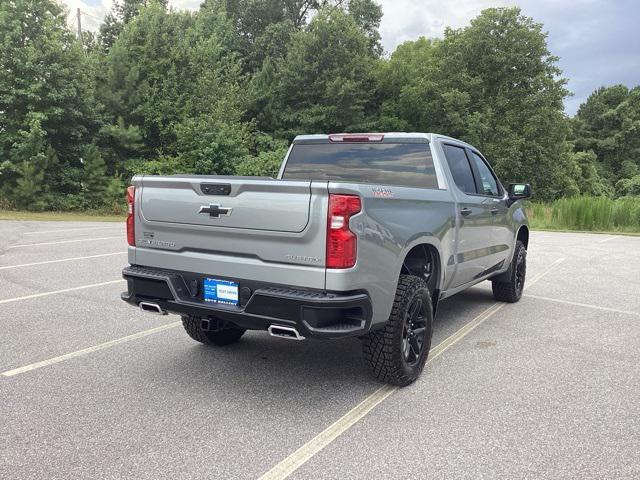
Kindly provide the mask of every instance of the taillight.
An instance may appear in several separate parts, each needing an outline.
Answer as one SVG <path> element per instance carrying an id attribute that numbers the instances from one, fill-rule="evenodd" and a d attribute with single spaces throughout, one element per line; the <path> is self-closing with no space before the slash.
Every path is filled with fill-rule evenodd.
<path id="1" fill-rule="evenodd" d="M 135 222 L 134 218 L 135 212 L 134 206 L 135 198 L 135 186 L 129 186 L 126 191 L 126 195 L 128 207 L 128 213 L 126 222 L 127 238 L 128 244 L 131 246 L 135 246 Z"/>
<path id="2" fill-rule="evenodd" d="M 329 199 L 328 212 L 326 266 L 328 268 L 335 268 L 339 269 L 350 268 L 354 266 L 356 262 L 357 248 L 357 239 L 356 234 L 349 229 L 349 219 L 354 215 L 361 211 L 361 198 L 355 195 L 330 194 Z"/>

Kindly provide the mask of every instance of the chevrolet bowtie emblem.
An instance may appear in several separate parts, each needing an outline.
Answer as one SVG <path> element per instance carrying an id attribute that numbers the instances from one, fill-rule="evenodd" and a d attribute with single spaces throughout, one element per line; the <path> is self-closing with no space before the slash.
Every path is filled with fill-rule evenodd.
<path id="1" fill-rule="evenodd" d="M 228 216 L 232 213 L 232 208 L 223 207 L 218 204 L 211 204 L 208 206 L 201 206 L 198 214 L 209 214 L 210 217 L 214 218 L 218 218 L 221 216 Z"/>

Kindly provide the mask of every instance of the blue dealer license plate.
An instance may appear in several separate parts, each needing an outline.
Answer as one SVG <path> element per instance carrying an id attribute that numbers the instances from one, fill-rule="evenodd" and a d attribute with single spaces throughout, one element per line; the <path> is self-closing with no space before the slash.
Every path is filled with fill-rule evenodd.
<path id="1" fill-rule="evenodd" d="M 210 278 L 204 278 L 204 301 L 233 305 L 238 305 L 238 298 L 239 284 L 235 282 Z"/>

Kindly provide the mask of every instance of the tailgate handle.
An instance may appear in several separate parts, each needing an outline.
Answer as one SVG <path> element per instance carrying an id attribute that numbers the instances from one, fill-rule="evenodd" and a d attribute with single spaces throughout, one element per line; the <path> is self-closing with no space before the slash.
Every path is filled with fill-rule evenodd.
<path id="1" fill-rule="evenodd" d="M 200 185 L 202 193 L 206 195 L 229 195 L 231 191 L 231 184 L 218 184 L 204 183 Z"/>

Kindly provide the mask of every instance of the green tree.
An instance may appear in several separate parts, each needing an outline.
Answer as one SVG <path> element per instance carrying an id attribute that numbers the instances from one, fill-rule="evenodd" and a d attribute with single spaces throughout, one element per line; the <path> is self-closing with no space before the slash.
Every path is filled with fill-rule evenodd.
<path id="1" fill-rule="evenodd" d="M 234 173 L 236 163 L 243 157 L 248 154 L 249 132 L 248 127 L 238 122 L 231 122 L 224 120 L 222 115 L 206 114 L 186 119 L 177 127 L 177 140 L 176 145 L 177 155 L 183 170 L 198 174 L 208 174 L 229 175 Z"/>
<path id="2" fill-rule="evenodd" d="M 283 160 L 288 150 L 289 145 L 287 141 L 279 139 L 275 139 L 266 135 L 254 135 L 254 141 L 250 148 L 255 154 L 245 156 L 240 162 L 236 164 L 235 172 L 237 175 L 250 176 L 265 176 L 276 177 Z"/>
<path id="3" fill-rule="evenodd" d="M 108 174 L 112 176 L 123 172 L 126 168 L 127 161 L 134 160 L 142 155 L 143 149 L 143 145 L 142 138 L 139 127 L 135 125 L 126 125 L 123 117 L 118 117 L 113 124 L 107 124 L 102 126 L 97 135 L 97 142 L 100 147 L 101 156 L 104 158 Z"/>
<path id="4" fill-rule="evenodd" d="M 459 99 L 466 95 L 463 104 L 469 112 L 468 130 L 453 132 L 476 145 L 488 156 L 500 177 L 505 181 L 530 180 L 534 186 L 537 198 L 550 199 L 564 195 L 577 193 L 575 182 L 571 175 L 570 145 L 566 141 L 568 127 L 563 111 L 563 99 L 568 93 L 556 63 L 558 59 L 549 53 L 542 25 L 522 15 L 518 8 L 484 10 L 466 29 L 446 32 L 439 58 L 447 84 L 452 84 Z"/>
<path id="5" fill-rule="evenodd" d="M 104 205 L 105 201 L 105 195 L 107 191 L 110 180 L 107 174 L 107 168 L 99 149 L 94 143 L 86 147 L 83 159 L 82 196 L 88 208 L 98 208 Z"/>
<path id="6" fill-rule="evenodd" d="M 186 54 L 186 31 L 194 23 L 192 13 L 168 13 L 162 5 L 154 3 L 150 6 L 142 9 L 138 17 L 127 24 L 104 60 L 103 67 L 98 73 L 98 96 L 111 118 L 105 123 L 114 124 L 122 117 L 124 124 L 136 126 L 143 139 L 147 156 L 163 152 L 175 143 L 175 125 L 181 120 L 183 108 L 189 93 L 188 85 L 197 79 L 188 68 L 190 60 Z"/>
<path id="7" fill-rule="evenodd" d="M 615 185 L 615 189 L 617 196 L 640 196 L 640 175 L 636 175 L 631 178 L 627 178 L 619 180 Z"/>
<path id="8" fill-rule="evenodd" d="M 382 17 L 382 10 L 381 6 L 371 0 L 350 0 L 348 3 L 348 12 L 355 22 L 360 28 L 368 39 L 369 48 L 374 56 L 379 56 L 383 53 L 383 48 L 381 44 L 381 37 L 379 31 L 380 24 Z"/>
<path id="9" fill-rule="evenodd" d="M 598 89 L 590 95 L 586 102 L 580 106 L 577 114 L 573 121 L 573 133 L 576 151 L 592 151 L 596 154 L 600 171 L 613 184 L 623 179 L 629 179 L 640 174 L 640 86 L 630 89 L 621 85 L 603 87 Z"/>
<path id="10" fill-rule="evenodd" d="M 590 196 L 609 196 L 613 193 L 610 184 L 599 174 L 597 166 L 597 156 L 591 151 L 586 152 L 575 152 L 571 154 L 571 158 L 574 165 L 575 171 L 572 177 L 575 178 L 580 194 Z"/>
<path id="11" fill-rule="evenodd" d="M 375 85 L 374 66 L 377 59 L 371 52 L 369 40 L 351 16 L 339 9 L 319 11 L 307 28 L 295 34 L 286 58 L 268 66 L 273 82 L 268 89 L 270 98 L 263 98 L 266 110 L 274 113 L 272 118 L 257 118 L 262 131 L 275 132 L 279 137 L 288 138 L 299 132 L 314 133 L 361 130 L 369 128 L 375 109 L 373 102 Z"/>
<path id="12" fill-rule="evenodd" d="M 111 9 L 106 15 L 99 29 L 98 40 L 103 51 L 107 52 L 113 45 L 126 24 L 135 18 L 139 13 L 141 8 L 148 5 L 153 2 L 158 4 L 165 8 L 167 7 L 167 0 L 121 0 L 115 2 Z"/>
<path id="13" fill-rule="evenodd" d="M 41 127 L 41 115 L 35 114 L 30 117 L 28 130 L 20 130 L 11 151 L 11 164 L 7 164 L 4 171 L 13 177 L 13 182 L 5 184 L 5 188 L 10 187 L 4 194 L 19 208 L 39 211 L 45 209 L 48 204 L 48 188 L 44 180 L 48 170 L 57 163 L 57 158 L 52 148 L 46 145 L 46 133 Z"/>
<path id="14" fill-rule="evenodd" d="M 421 126 L 428 129 L 433 118 L 425 117 L 426 112 L 432 107 L 433 97 L 428 92 L 437 92 L 437 84 L 436 80 L 437 68 L 435 57 L 438 41 L 422 37 L 415 41 L 406 42 L 398 46 L 389 59 L 379 63 L 375 73 L 377 86 L 377 100 L 380 105 L 380 117 L 378 121 L 378 129 L 384 131 L 402 131 L 415 130 Z"/>
<path id="15" fill-rule="evenodd" d="M 266 58 L 279 58 L 285 55 L 291 36 L 297 29 L 297 16 L 294 12 L 297 8 L 296 2 L 285 0 L 206 0 L 201 7 L 199 17 L 206 20 L 219 28 L 222 21 L 226 23 L 224 42 L 228 49 L 238 54 L 238 58 L 242 59 L 243 72 L 249 73 L 259 69 Z"/>
<path id="16" fill-rule="evenodd" d="M 100 26 L 98 36 L 98 42 L 103 51 L 108 52 L 115 42 L 123 28 L 123 21 L 118 16 L 116 12 L 113 9 L 106 14 L 101 25 Z"/>
<path id="17" fill-rule="evenodd" d="M 422 39 L 400 46 L 379 73 L 383 93 L 389 88 L 390 96 L 384 96 L 381 121 L 384 126 L 397 125 L 405 129 L 437 132 L 464 139 L 475 145 L 485 153 L 501 178 L 506 182 L 527 180 L 533 182 L 536 198 L 549 199 L 580 191 L 571 174 L 575 173 L 571 145 L 567 142 L 568 124 L 563 111 L 563 99 L 568 93 L 556 63 L 558 59 L 549 53 L 542 25 L 523 15 L 518 8 L 494 8 L 485 10 L 466 27 L 458 30 L 447 29 L 443 40 L 434 42 Z"/>
<path id="18" fill-rule="evenodd" d="M 55 0 L 15 0 L 0 2 L 0 192 L 2 203 L 30 209 L 108 208 L 118 211 L 124 182 L 134 173 L 179 173 L 275 175 L 292 137 L 297 134 L 371 130 L 394 131 L 432 131 L 462 138 L 482 149 L 504 182 L 531 180 L 538 200 L 581 194 L 599 196 L 614 194 L 620 196 L 637 195 L 640 175 L 640 88 L 604 87 L 594 92 L 570 121 L 564 114 L 562 102 L 567 93 L 556 58 L 549 52 L 543 27 L 514 8 L 486 9 L 464 29 L 447 29 L 442 40 L 419 39 L 400 45 L 389 58 L 382 58 L 379 29 L 382 9 L 372 0 L 205 0 L 197 12 L 167 10 L 167 0 L 118 0 L 101 27 L 98 39 L 88 33 L 83 35 L 84 53 L 66 24 L 66 16 Z"/>
<path id="19" fill-rule="evenodd" d="M 34 196 L 44 191 L 44 187 L 37 184 L 45 180 L 41 174 L 46 169 L 41 156 L 50 149 L 49 157 L 59 159 L 59 167 L 46 172 L 46 188 L 60 195 L 77 192 L 79 188 L 80 156 L 86 140 L 98 126 L 92 88 L 85 57 L 77 41 L 66 26 L 66 16 L 58 4 L 51 0 L 13 0 L 0 2 L 0 158 L 7 159 L 13 167 L 3 162 L 3 172 L 13 171 L 3 188 L 6 196 L 15 187 L 13 198 L 19 205 L 28 206 L 27 197 L 24 192 L 33 187 Z M 34 150 L 37 143 L 39 151 Z M 32 201 L 41 201 L 34 197 Z"/>
<path id="20" fill-rule="evenodd" d="M 233 162 L 248 154 L 249 125 L 242 120 L 247 99 L 243 97 L 243 79 L 241 73 L 241 63 L 237 53 L 228 49 L 230 27 L 224 12 L 203 9 L 196 15 L 184 12 L 169 12 L 160 4 L 154 3 L 140 10 L 136 18 L 128 23 L 107 55 L 100 80 L 102 101 L 112 116 L 109 122 L 112 127 L 104 128 L 100 134 L 111 136 L 101 143 L 113 145 L 114 135 L 118 136 L 120 144 L 113 152 L 114 162 L 119 152 L 129 157 L 128 168 L 136 172 L 166 172 L 166 167 L 176 171 L 214 174 L 233 173 Z M 120 169 L 117 165 L 109 170 L 115 174 Z M 160 166 L 158 158 L 162 158 L 167 167 Z M 143 147 L 139 148 L 137 140 L 139 134 Z"/>

